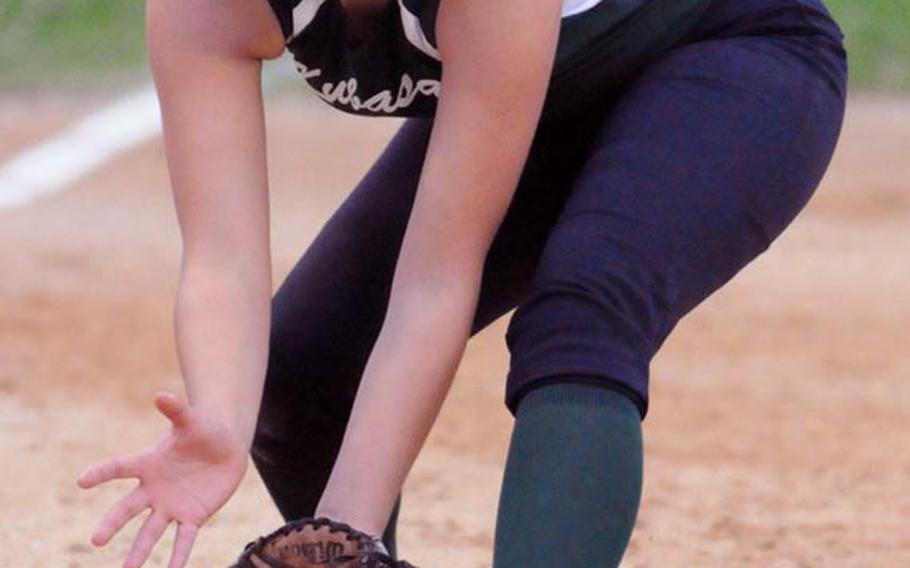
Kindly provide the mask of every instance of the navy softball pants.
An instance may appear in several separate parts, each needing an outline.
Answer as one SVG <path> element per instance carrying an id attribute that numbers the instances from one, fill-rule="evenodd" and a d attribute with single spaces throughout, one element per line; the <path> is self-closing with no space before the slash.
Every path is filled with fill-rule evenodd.
<path id="1" fill-rule="evenodd" d="M 569 121 L 539 128 L 517 191 L 488 255 L 474 327 L 475 332 L 515 308 L 506 336 L 512 362 L 505 385 L 504 402 L 513 415 L 524 394 L 538 385 L 561 380 L 585 381 L 620 391 L 631 398 L 644 418 L 648 409 L 648 363 L 680 319 L 766 249 L 806 205 L 827 168 L 841 128 L 845 102 L 846 61 L 841 32 L 819 0 L 718 0 L 681 42 L 646 65 L 624 85 Z M 269 369 L 253 452 L 254 461 L 285 518 L 313 514 L 335 460 L 362 371 L 382 323 L 396 260 L 415 194 L 432 124 L 431 119 L 409 119 L 306 251 L 275 295 Z"/>

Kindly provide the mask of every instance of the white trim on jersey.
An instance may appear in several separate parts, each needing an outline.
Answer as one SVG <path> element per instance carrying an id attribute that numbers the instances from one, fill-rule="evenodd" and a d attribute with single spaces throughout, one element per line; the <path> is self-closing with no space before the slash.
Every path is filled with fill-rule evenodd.
<path id="1" fill-rule="evenodd" d="M 417 16 L 410 12 L 404 4 L 402 0 L 398 0 L 403 28 L 406 37 L 412 45 L 422 52 L 438 61 L 441 60 L 439 52 L 428 40 Z"/>
<path id="2" fill-rule="evenodd" d="M 604 0 L 563 0 L 562 17 L 571 16 L 589 10 Z"/>
<path id="3" fill-rule="evenodd" d="M 414 47 L 437 60 L 441 59 L 437 49 L 429 42 L 421 26 L 419 19 L 407 9 L 402 0 L 398 0 L 404 32 L 407 38 Z M 565 17 L 579 14 L 592 8 L 604 0 L 563 0 L 561 17 Z"/>
<path id="4" fill-rule="evenodd" d="M 417 16 L 407 9 L 402 0 L 397 0 L 399 7 L 403 29 L 406 37 L 413 46 L 427 55 L 437 60 L 441 59 L 439 52 L 428 40 Z M 326 0 L 302 0 L 292 9 L 293 31 L 291 39 L 297 36 L 311 23 L 319 9 Z M 562 17 L 572 16 L 588 10 L 605 0 L 563 0 Z"/>
<path id="5" fill-rule="evenodd" d="M 326 0 L 303 0 L 294 7 L 292 12 L 293 28 L 292 39 L 301 33 L 313 20 L 318 10 Z"/>

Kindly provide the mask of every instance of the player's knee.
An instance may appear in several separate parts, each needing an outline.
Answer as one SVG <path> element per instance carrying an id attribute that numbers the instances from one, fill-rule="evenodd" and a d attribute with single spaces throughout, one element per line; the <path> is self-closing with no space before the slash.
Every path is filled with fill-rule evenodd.
<path id="1" fill-rule="evenodd" d="M 651 244 L 608 229 L 601 216 L 584 214 L 563 221 L 552 234 L 539 264 L 530 292 L 514 317 L 510 336 L 516 343 L 526 336 L 543 338 L 552 333 L 569 332 L 575 335 L 598 336 L 602 341 L 619 340 L 632 342 L 645 351 L 655 351 L 673 320 L 673 305 L 677 295 L 673 270 L 664 257 L 659 257 Z"/>
<path id="2" fill-rule="evenodd" d="M 281 324 L 281 318 L 273 318 L 269 341 L 269 353 L 260 408 L 251 452 L 255 462 L 269 463 L 285 452 L 284 446 L 289 443 L 288 438 L 293 435 L 293 423 L 300 419 L 308 406 L 301 398 L 306 392 L 301 368 L 295 369 L 288 355 L 288 347 L 291 343 L 292 332 Z"/>
<path id="3" fill-rule="evenodd" d="M 344 431 L 355 396 L 359 372 L 349 364 L 332 357 L 323 350 L 316 331 L 302 327 L 299 323 L 275 313 L 272 318 L 269 342 L 269 353 L 262 397 L 252 450 L 254 460 L 263 463 L 286 460 L 287 456 L 298 451 L 301 440 L 307 431 L 318 429 L 326 440 L 340 436 Z"/>
<path id="4" fill-rule="evenodd" d="M 512 318 L 505 338 L 512 356 L 506 405 L 516 405 L 521 392 L 537 381 L 549 381 L 559 376 L 582 374 L 625 387 L 646 402 L 649 363 L 652 357 L 676 321 L 673 310 L 674 292 L 671 273 L 654 258 L 605 233 L 603 226 L 586 222 L 575 225 L 561 225 L 550 238 L 530 290 Z"/>

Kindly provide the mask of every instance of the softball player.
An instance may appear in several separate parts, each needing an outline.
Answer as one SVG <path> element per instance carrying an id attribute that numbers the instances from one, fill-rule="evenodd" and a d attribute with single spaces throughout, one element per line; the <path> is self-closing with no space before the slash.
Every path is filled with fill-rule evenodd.
<path id="1" fill-rule="evenodd" d="M 642 421 L 648 410 L 648 363 L 680 319 L 771 245 L 811 198 L 832 156 L 845 110 L 846 62 L 841 30 L 818 0 L 272 0 L 148 0 L 149 53 L 162 107 L 168 163 L 185 245 L 176 312 L 176 336 L 189 404 L 163 393 L 155 402 L 174 427 L 156 446 L 90 467 L 79 480 L 85 488 L 117 477 L 138 477 L 142 483 L 104 517 L 92 540 L 101 546 L 134 515 L 151 508 L 126 559 L 127 568 L 140 567 L 171 520 L 179 525 L 169 568 L 182 568 L 199 527 L 230 498 L 245 471 L 248 450 L 284 518 L 327 515 L 379 537 L 393 557 L 401 486 L 441 406 L 468 337 L 516 307 L 505 337 L 512 357 L 503 402 L 515 418 L 498 508 L 493 567 L 618 566 L 636 520 L 642 481 Z M 267 187 L 259 63 L 290 49 L 301 77 L 331 106 L 360 115 L 408 117 L 377 161 L 334 214 L 271 299 Z"/>

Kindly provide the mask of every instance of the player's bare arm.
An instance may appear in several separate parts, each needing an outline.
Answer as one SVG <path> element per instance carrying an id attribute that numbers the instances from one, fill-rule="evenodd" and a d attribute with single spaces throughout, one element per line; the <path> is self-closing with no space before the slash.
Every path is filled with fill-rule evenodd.
<path id="1" fill-rule="evenodd" d="M 183 238 L 183 261 L 176 310 L 177 346 L 191 404 L 232 427 L 244 445 L 248 444 L 256 417 L 261 379 L 265 371 L 268 329 L 268 307 L 271 293 L 268 203 L 265 138 L 260 81 L 261 59 L 278 56 L 283 48 L 280 32 L 265 2 L 194 0 L 185 3 L 172 0 L 150 0 L 148 4 L 148 30 L 150 61 L 161 102 L 166 151 L 175 204 Z"/>
<path id="2" fill-rule="evenodd" d="M 125 568 L 140 567 L 170 523 L 177 522 L 177 534 L 169 568 L 181 568 L 186 562 L 198 528 L 231 497 L 246 469 L 266 364 L 271 289 L 265 140 L 260 83 L 261 59 L 278 56 L 284 47 L 280 31 L 266 3 L 235 0 L 149 0 L 147 6 L 148 45 L 151 65 L 160 100 L 168 165 L 183 241 L 183 259 L 175 312 L 177 350 L 190 404 L 168 394 L 159 395 L 155 403 L 173 427 L 158 443 L 137 453 L 115 457 L 89 468 L 79 479 L 80 486 L 91 487 L 115 478 L 138 478 L 139 486 L 113 506 L 98 526 L 91 540 L 102 546 L 133 517 L 150 508 L 124 563 Z"/>
<path id="3" fill-rule="evenodd" d="M 381 534 L 396 496 L 440 409 L 469 334 L 487 251 L 512 197 L 536 127 L 546 90 L 557 40 L 560 3 L 554 0 L 510 0 L 480 4 L 467 0 L 447 0 L 440 9 L 437 32 L 444 68 L 439 106 L 416 199 L 397 266 L 386 320 L 362 379 L 341 450 L 317 513 L 340 518 L 374 534 Z M 502 34 L 502 28 L 523 30 L 520 34 Z"/>

